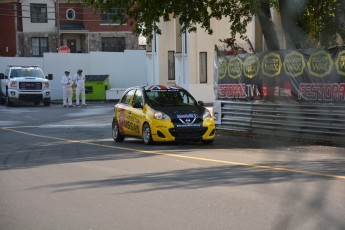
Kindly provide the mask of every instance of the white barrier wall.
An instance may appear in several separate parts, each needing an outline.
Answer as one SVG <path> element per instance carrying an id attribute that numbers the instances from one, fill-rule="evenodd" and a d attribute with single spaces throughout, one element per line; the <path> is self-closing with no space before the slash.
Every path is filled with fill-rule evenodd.
<path id="1" fill-rule="evenodd" d="M 125 50 L 125 52 L 92 52 L 88 54 L 80 53 L 45 53 L 43 58 L 25 57 L 0 57 L 0 73 L 4 73 L 7 65 L 36 65 L 40 66 L 46 75 L 53 74 L 52 87 L 52 100 L 58 100 L 62 99 L 62 87 L 60 82 L 65 70 L 67 69 L 74 75 L 78 69 L 83 69 L 84 75 L 101 75 L 105 74 L 109 75 L 109 81 L 112 88 L 127 88 L 131 86 L 142 85 L 147 85 L 146 56 L 146 51 L 142 50 Z"/>

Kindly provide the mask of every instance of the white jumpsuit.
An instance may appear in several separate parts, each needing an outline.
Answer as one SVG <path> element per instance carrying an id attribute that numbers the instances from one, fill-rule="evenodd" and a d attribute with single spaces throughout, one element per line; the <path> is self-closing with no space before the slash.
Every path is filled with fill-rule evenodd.
<path id="1" fill-rule="evenodd" d="M 76 74 L 73 79 L 76 84 L 76 104 L 78 107 L 80 100 L 80 94 L 81 96 L 82 105 L 86 105 L 85 98 L 85 76 L 82 74 Z"/>
<path id="2" fill-rule="evenodd" d="M 68 75 L 64 75 L 62 78 L 61 83 L 63 87 L 63 106 L 72 106 L 72 88 L 73 82 L 70 76 Z"/>

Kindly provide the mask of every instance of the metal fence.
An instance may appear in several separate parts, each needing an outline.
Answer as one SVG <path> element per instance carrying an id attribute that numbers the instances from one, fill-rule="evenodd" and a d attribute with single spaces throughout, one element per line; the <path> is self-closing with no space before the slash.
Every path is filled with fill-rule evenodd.
<path id="1" fill-rule="evenodd" d="M 341 143 L 345 143 L 345 104 L 302 104 L 294 102 L 281 102 L 277 103 L 264 101 L 247 102 L 227 101 L 216 101 L 215 112 L 218 116 L 217 129 L 225 130 L 249 132 L 256 135 L 272 135 L 276 136 L 319 141 L 323 141 Z"/>

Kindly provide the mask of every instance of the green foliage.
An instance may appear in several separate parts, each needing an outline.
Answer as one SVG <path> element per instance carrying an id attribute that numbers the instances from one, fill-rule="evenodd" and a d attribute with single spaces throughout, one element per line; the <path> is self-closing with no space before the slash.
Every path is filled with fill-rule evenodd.
<path id="1" fill-rule="evenodd" d="M 178 18 L 181 25 L 181 32 L 191 32 L 196 31 L 197 26 L 201 26 L 207 33 L 212 34 L 213 30 L 209 21 L 213 18 L 219 20 L 226 17 L 231 22 L 229 26 L 229 37 L 233 38 L 238 34 L 245 34 L 247 25 L 250 23 L 255 15 L 268 16 L 262 9 L 263 4 L 267 3 L 272 7 L 280 11 L 282 10 L 278 2 L 290 0 L 83 0 L 84 4 L 103 11 L 112 8 L 117 7 L 136 23 L 134 32 L 138 35 L 141 34 L 149 38 L 148 41 L 152 39 L 153 30 L 160 35 L 161 31 L 156 25 L 162 20 L 168 21 L 174 18 Z M 304 4 L 304 8 L 300 9 L 300 14 L 296 15 L 295 19 L 298 26 L 307 34 L 309 38 L 302 42 L 310 46 L 329 46 L 335 44 L 336 36 L 344 27 L 338 26 L 339 17 L 336 17 L 337 10 L 339 9 L 341 0 L 302 0 Z M 295 39 L 301 39 L 296 36 Z M 290 4 L 287 1 L 286 5 Z"/>
<path id="2" fill-rule="evenodd" d="M 298 19 L 298 25 L 306 31 L 309 36 L 310 42 L 310 46 L 315 47 L 330 47 L 336 45 L 336 41 L 337 35 L 343 29 L 337 21 L 336 14 L 337 10 L 341 9 L 341 5 L 340 1 L 332 0 L 308 0 L 306 6 L 304 10 L 304 14 Z"/>

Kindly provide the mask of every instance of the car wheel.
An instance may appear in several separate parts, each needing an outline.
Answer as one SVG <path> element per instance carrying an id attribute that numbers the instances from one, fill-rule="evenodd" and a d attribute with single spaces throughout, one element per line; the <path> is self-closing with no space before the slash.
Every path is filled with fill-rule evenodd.
<path id="1" fill-rule="evenodd" d="M 149 124 L 146 121 L 143 126 L 142 137 L 144 144 L 148 145 L 153 143 L 151 131 Z"/>
<path id="2" fill-rule="evenodd" d="M 201 143 L 204 144 L 212 144 L 214 140 L 214 139 L 210 140 L 202 140 Z"/>
<path id="3" fill-rule="evenodd" d="M 125 136 L 120 133 L 118 122 L 114 119 L 112 126 L 112 136 L 115 142 L 122 142 L 125 138 Z"/>

